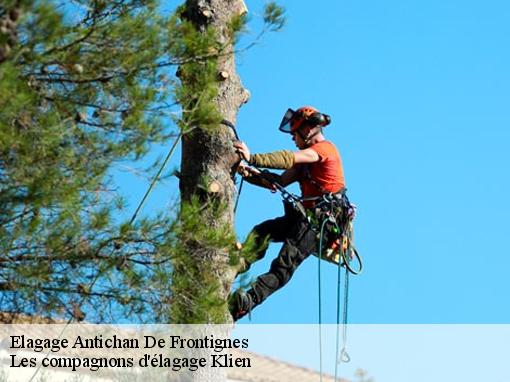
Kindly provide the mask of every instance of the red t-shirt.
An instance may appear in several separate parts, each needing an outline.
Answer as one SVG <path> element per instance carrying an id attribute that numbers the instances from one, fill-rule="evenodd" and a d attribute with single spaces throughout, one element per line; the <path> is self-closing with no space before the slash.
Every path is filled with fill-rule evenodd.
<path id="1" fill-rule="evenodd" d="M 299 165 L 300 169 L 299 181 L 301 192 L 303 197 L 321 196 L 325 193 L 336 193 L 345 188 L 345 182 L 341 158 L 337 149 L 333 143 L 325 140 L 308 147 L 319 154 L 319 161 L 317 162 Z M 314 203 L 305 203 L 305 207 L 310 207 Z"/>

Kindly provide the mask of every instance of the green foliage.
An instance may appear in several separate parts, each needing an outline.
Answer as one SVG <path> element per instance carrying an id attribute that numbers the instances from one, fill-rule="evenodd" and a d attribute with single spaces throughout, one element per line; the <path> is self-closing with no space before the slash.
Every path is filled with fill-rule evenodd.
<path id="1" fill-rule="evenodd" d="M 155 12 L 155 1 L 128 0 L 115 2 L 87 0 L 67 4 L 65 9 L 56 0 L 24 1 L 17 27 L 18 43 L 14 46 L 7 60 L 0 64 L 0 240 L 1 310 L 34 314 L 69 315 L 86 300 L 84 309 L 91 306 L 89 320 L 108 321 L 119 315 L 141 314 L 155 308 L 162 295 L 150 295 L 139 282 L 153 277 L 153 264 L 167 264 L 170 217 L 160 215 L 127 228 L 114 219 L 122 205 L 109 176 L 112 166 L 120 160 L 135 159 L 146 153 L 152 143 L 165 141 L 169 133 L 163 129 L 161 115 L 151 111 L 171 94 L 161 79 L 162 70 L 157 62 L 165 55 L 165 21 Z"/>
<path id="2" fill-rule="evenodd" d="M 256 237 L 254 233 L 251 233 L 242 244 L 241 248 L 235 251 L 230 254 L 229 265 L 241 272 L 247 267 L 246 264 L 252 264 L 256 259 L 256 255 L 260 248 L 256 241 Z M 267 240 L 260 245 L 262 246 L 268 246 L 268 240 Z"/>
<path id="3" fill-rule="evenodd" d="M 179 239 L 173 251 L 172 263 L 174 270 L 172 280 L 172 291 L 174 295 L 179 293 L 179 299 L 172 304 L 170 313 L 174 322 L 185 323 L 225 323 L 226 300 L 220 294 L 222 276 L 229 271 L 227 261 L 218 262 L 209 257 L 210 253 L 222 253 L 224 258 L 228 259 L 235 250 L 235 234 L 229 222 L 219 223 L 227 206 L 212 200 L 206 203 L 201 202 L 198 197 L 192 197 L 190 201 L 182 204 L 178 223 L 174 231 Z M 214 228 L 203 223 L 203 217 L 206 212 L 209 220 L 218 222 Z"/>
<path id="4" fill-rule="evenodd" d="M 270 31 L 280 31 L 284 26 L 286 20 L 284 14 L 286 10 L 275 2 L 271 1 L 265 5 L 264 13 L 263 18 L 264 22 L 267 26 Z"/>
<path id="5" fill-rule="evenodd" d="M 199 31 L 190 21 L 182 20 L 176 15 L 168 21 L 167 28 L 169 35 L 168 39 L 169 43 L 168 50 L 175 60 L 181 63 L 178 74 L 182 81 L 174 87 L 174 98 L 182 107 L 182 115 L 180 121 L 181 129 L 185 132 L 197 126 L 204 130 L 214 131 L 222 118 L 215 107 L 214 100 L 218 92 L 217 79 L 217 58 L 225 48 L 225 45 L 220 44 L 217 40 L 215 32 L 212 27 L 207 27 L 204 32 Z"/>
<path id="6" fill-rule="evenodd" d="M 241 35 L 247 32 L 247 27 L 246 27 L 248 19 L 247 15 L 245 14 L 240 14 L 242 15 L 237 15 L 233 17 L 230 21 L 228 25 L 229 30 L 229 34 L 231 37 L 232 42 L 233 40 L 234 45 L 237 44 L 239 39 Z"/>
<path id="7" fill-rule="evenodd" d="M 126 318 L 138 321 L 165 322 L 172 315 L 176 322 L 224 322 L 226 303 L 218 294 L 222 274 L 229 271 L 228 263 L 235 268 L 251 249 L 249 244 L 240 253 L 231 247 L 236 238 L 228 223 L 219 223 L 215 228 L 200 225 L 204 213 L 213 218 L 220 217 L 226 206 L 217 202 L 192 200 L 178 213 L 153 214 L 132 224 L 119 218 L 125 202 L 112 178 L 112 170 L 119 162 L 142 159 L 154 143 L 163 143 L 174 134 L 174 121 L 185 135 L 198 128 L 214 135 L 221 118 L 214 101 L 218 93 L 217 60 L 224 55 L 232 54 L 231 46 L 245 29 L 246 17 L 235 17 L 229 24 L 230 40 L 219 42 L 212 28 L 197 29 L 189 22 L 178 17 L 180 10 L 170 17 L 160 15 L 155 0 L 125 0 L 113 1 L 83 0 L 63 3 L 56 0 L 12 0 L 0 4 L 0 18 L 12 7 L 18 7 L 21 17 L 16 21 L 17 41 L 10 41 L 10 53 L 0 60 L 0 238 L 0 310 L 22 313 L 105 322 Z M 283 13 L 273 6 L 263 19 L 277 31 Z M 224 253 L 224 263 L 197 261 L 212 250 Z M 173 293 L 182 293 L 194 302 L 191 306 L 171 305 Z M 171 109 L 174 101 L 183 107 L 178 114 Z M 178 64 L 180 81 L 175 78 L 172 68 Z M 1 32 L 0 45 L 8 38 Z M 189 253 L 190 242 L 196 250 Z"/>
<path id="8" fill-rule="evenodd" d="M 239 276 L 236 281 L 237 287 L 239 289 L 245 290 L 249 289 L 254 280 L 248 271 L 251 264 L 257 260 L 257 255 L 261 248 L 269 246 L 269 240 L 267 237 L 261 244 L 257 244 L 255 233 L 251 232 L 242 244 L 241 250 L 234 251 L 230 254 L 229 265 L 234 269 Z"/>

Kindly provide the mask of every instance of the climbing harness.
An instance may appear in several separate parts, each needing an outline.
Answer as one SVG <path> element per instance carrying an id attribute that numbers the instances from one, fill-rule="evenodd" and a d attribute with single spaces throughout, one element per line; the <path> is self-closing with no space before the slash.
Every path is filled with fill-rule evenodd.
<path id="1" fill-rule="evenodd" d="M 325 253 L 321 254 L 324 260 L 343 266 L 351 273 L 355 275 L 361 273 L 363 266 L 361 257 L 354 246 L 353 233 L 353 222 L 356 207 L 349 202 L 345 190 L 336 194 L 327 193 L 320 197 L 306 199 L 308 200 L 315 200 L 316 204 L 309 219 L 315 219 L 315 224 L 317 227 L 321 225 L 325 222 L 337 237 L 330 239 Z M 353 266 L 352 260 L 356 260 L 357 266 Z M 318 238 L 322 241 L 323 235 Z"/>
<path id="2" fill-rule="evenodd" d="M 322 242 L 323 236 L 320 231 L 322 222 L 329 223 L 329 228 L 333 230 L 338 235 L 329 244 L 324 260 L 343 266 L 351 273 L 357 275 L 362 271 L 363 266 L 361 257 L 354 246 L 353 239 L 353 226 L 352 221 L 355 214 L 355 206 L 350 203 L 346 195 L 344 190 L 336 194 L 328 193 L 318 197 L 309 197 L 301 198 L 289 192 L 281 185 L 270 176 L 268 171 L 252 166 L 260 173 L 254 174 L 269 183 L 280 193 L 284 203 L 289 203 L 308 223 L 310 229 L 319 235 L 319 242 Z M 303 201 L 314 201 L 315 205 L 312 210 L 304 208 Z M 350 260 L 356 259 L 357 267 L 353 267 Z M 320 256 L 322 259 L 322 252 Z"/>

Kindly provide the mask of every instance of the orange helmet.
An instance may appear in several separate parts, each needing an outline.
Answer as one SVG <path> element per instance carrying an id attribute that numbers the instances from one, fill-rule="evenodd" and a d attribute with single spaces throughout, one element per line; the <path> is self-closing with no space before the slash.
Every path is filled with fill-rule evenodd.
<path id="1" fill-rule="evenodd" d="M 307 125 L 312 127 L 319 126 L 323 127 L 328 125 L 331 121 L 330 115 L 323 114 L 313 107 L 309 106 L 301 107 L 295 111 L 289 108 L 285 114 L 280 125 L 279 130 L 288 133 L 292 133 L 297 130 L 302 126 Z"/>

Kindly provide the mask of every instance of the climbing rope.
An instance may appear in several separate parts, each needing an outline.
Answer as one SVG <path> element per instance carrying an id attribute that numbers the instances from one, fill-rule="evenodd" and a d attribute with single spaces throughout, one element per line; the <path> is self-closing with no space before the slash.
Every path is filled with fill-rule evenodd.
<path id="1" fill-rule="evenodd" d="M 343 304 L 342 333 L 342 341 L 343 345 L 340 354 L 340 359 L 337 358 L 337 364 L 341 362 L 347 363 L 350 361 L 350 357 L 348 353 L 346 348 L 347 344 L 347 333 L 348 313 L 349 291 L 349 280 L 350 276 L 348 271 L 346 268 L 344 279 L 344 300 Z M 336 327 L 339 329 L 339 326 Z"/>
<path id="2" fill-rule="evenodd" d="M 344 295 L 342 314 L 342 348 L 340 351 L 340 317 L 341 283 L 341 267 L 339 263 L 338 270 L 337 295 L 337 317 L 336 334 L 335 377 L 335 382 L 338 380 L 338 371 L 340 363 L 346 363 L 350 362 L 350 357 L 347 351 L 347 333 L 348 311 L 349 280 L 349 268 L 345 267 L 344 284 L 344 288 L 343 297 Z M 343 248 L 339 249 L 343 252 Z M 349 259 L 345 260 L 349 262 Z"/>
<path id="3" fill-rule="evenodd" d="M 134 222 L 138 214 L 142 208 L 153 188 L 159 179 L 162 172 L 171 158 L 179 142 L 183 135 L 181 131 L 175 140 L 164 161 L 160 167 L 158 171 L 154 177 L 150 185 L 131 218 L 129 224 L 130 226 Z"/>
<path id="4" fill-rule="evenodd" d="M 321 270 L 323 246 L 324 231 L 326 224 L 328 221 L 327 219 L 323 219 L 320 230 L 319 246 L 318 253 L 318 293 L 319 315 L 319 356 L 320 382 L 322 382 L 323 370 L 322 340 L 322 294 L 321 283 L 322 285 L 321 278 L 322 280 L 321 274 Z"/>
<path id="5" fill-rule="evenodd" d="M 347 332 L 349 292 L 349 273 L 358 274 L 362 271 L 362 263 L 361 258 L 352 244 L 352 216 L 350 210 L 352 207 L 347 198 L 347 203 L 340 206 L 344 209 L 344 218 L 348 219 L 342 224 L 343 228 L 341 231 L 336 219 L 333 219 L 335 206 L 330 202 L 330 211 L 323 217 L 320 225 L 319 236 L 318 261 L 318 292 L 319 314 L 319 357 L 320 381 L 322 382 L 323 368 L 322 335 L 322 279 L 321 270 L 323 247 L 325 237 L 324 232 L 328 222 L 333 224 L 332 231 L 341 233 L 342 242 L 340 243 L 339 250 L 337 281 L 337 300 L 336 323 L 335 367 L 335 382 L 338 382 L 338 371 L 340 363 L 347 363 L 351 360 L 347 350 Z M 343 305 L 341 301 L 342 292 L 341 287 L 341 271 L 343 265 L 345 269 L 343 296 Z M 351 257 L 356 258 L 359 266 L 356 268 L 350 267 Z M 340 322 L 342 325 L 342 346 L 340 350 Z"/>
<path id="6" fill-rule="evenodd" d="M 239 202 L 244 182 L 244 178 L 242 176 L 241 179 L 238 190 L 235 202 L 233 212 L 235 216 L 237 209 Z M 235 126 L 233 123 L 225 119 L 223 119 L 220 123 L 230 128 L 233 132 L 236 139 L 236 140 L 240 140 Z"/>
<path id="7" fill-rule="evenodd" d="M 239 203 L 240 197 L 242 190 L 244 182 L 244 178 L 241 178 L 241 180 L 239 186 L 233 211 L 234 215 L 236 214 L 237 208 Z"/>

